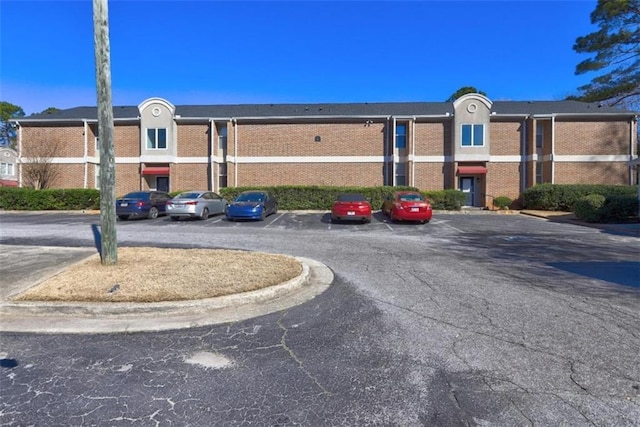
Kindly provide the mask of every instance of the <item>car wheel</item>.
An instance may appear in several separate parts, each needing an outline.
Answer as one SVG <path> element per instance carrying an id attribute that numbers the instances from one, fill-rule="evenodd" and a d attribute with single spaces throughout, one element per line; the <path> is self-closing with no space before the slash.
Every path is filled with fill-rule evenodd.
<path id="1" fill-rule="evenodd" d="M 431 221 L 429 220 L 423 220 L 422 223 L 425 224 L 429 223 Z"/>
<path id="2" fill-rule="evenodd" d="M 261 212 L 260 219 L 260 221 L 264 221 L 265 220 L 267 215 L 266 214 L 266 210 L 264 207 Z"/>
<path id="3" fill-rule="evenodd" d="M 155 207 L 151 207 L 148 214 L 148 218 L 151 219 L 156 219 L 158 216 L 158 209 Z"/>
<path id="4" fill-rule="evenodd" d="M 118 215 L 118 217 L 120 220 L 124 220 L 123 221 L 128 219 L 129 217 L 129 215 Z"/>
<path id="5" fill-rule="evenodd" d="M 205 220 L 209 217 L 209 213 L 208 208 L 204 207 L 202 211 L 200 217 L 199 215 L 199 219 L 204 220 Z"/>
<path id="6" fill-rule="evenodd" d="M 170 216 L 171 220 L 174 221 L 178 221 L 180 219 L 179 216 Z"/>

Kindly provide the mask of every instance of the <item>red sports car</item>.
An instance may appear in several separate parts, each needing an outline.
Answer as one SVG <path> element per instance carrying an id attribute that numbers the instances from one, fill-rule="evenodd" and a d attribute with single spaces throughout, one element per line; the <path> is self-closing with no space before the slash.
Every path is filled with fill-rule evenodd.
<path id="1" fill-rule="evenodd" d="M 331 222 L 344 221 L 359 221 L 365 223 L 371 222 L 372 208 L 370 203 L 362 194 L 342 194 L 337 197 L 332 206 L 331 215 Z"/>
<path id="2" fill-rule="evenodd" d="M 382 212 L 390 217 L 392 221 L 416 221 L 424 223 L 428 223 L 432 217 L 432 207 L 429 202 L 425 199 L 423 195 L 418 192 L 406 191 L 401 191 L 388 195 L 385 199 L 382 208 Z"/>

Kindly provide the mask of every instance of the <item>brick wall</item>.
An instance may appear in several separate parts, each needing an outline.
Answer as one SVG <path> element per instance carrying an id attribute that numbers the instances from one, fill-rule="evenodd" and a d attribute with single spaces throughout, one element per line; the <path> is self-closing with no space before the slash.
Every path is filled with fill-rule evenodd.
<path id="1" fill-rule="evenodd" d="M 624 162 L 586 162 L 582 163 L 562 162 L 555 163 L 555 184 L 617 184 L 624 185 L 629 183 L 629 166 Z"/>
<path id="2" fill-rule="evenodd" d="M 487 174 L 485 178 L 486 188 L 486 194 L 493 197 L 506 196 L 514 200 L 518 198 L 520 193 L 520 163 L 504 163 L 491 163 L 488 167 Z M 489 197 L 486 203 L 490 203 L 492 199 Z"/>
<path id="3" fill-rule="evenodd" d="M 489 127 L 490 137 L 490 155 L 511 156 L 521 155 L 521 135 L 520 131 L 522 124 L 519 122 L 492 122 Z"/>
<path id="4" fill-rule="evenodd" d="M 574 123 L 576 122 L 566 122 L 556 121 L 555 134 L 555 155 L 618 155 L 629 154 L 630 132 L 630 124 L 627 122 L 611 122 L 603 121 Z"/>
<path id="5" fill-rule="evenodd" d="M 210 129 L 208 125 L 202 124 L 180 124 L 177 128 L 177 139 L 178 143 L 177 150 L 177 155 L 180 157 L 204 157 L 209 155 L 210 151 L 210 142 L 209 135 Z"/>
<path id="6" fill-rule="evenodd" d="M 278 164 L 238 164 L 238 186 L 265 185 L 316 185 L 339 186 L 377 186 L 383 184 L 382 163 L 285 163 Z M 229 164 L 229 186 L 233 186 L 233 180 L 232 176 L 233 164 Z"/>
<path id="7" fill-rule="evenodd" d="M 339 124 L 238 124 L 238 142 L 239 156 L 382 156 L 384 152 L 384 124 L 376 123 L 366 127 L 363 123 L 352 124 L 348 123 Z M 232 151 L 233 140 L 231 137 L 228 142 L 230 155 Z M 321 138 L 321 142 L 315 142 L 316 135 Z"/>
<path id="8" fill-rule="evenodd" d="M 54 128 L 48 127 L 22 127 L 22 155 L 30 157 L 37 156 L 58 157 L 84 157 L 84 138 L 83 134 L 84 128 L 80 125 Z"/>
<path id="9" fill-rule="evenodd" d="M 451 151 L 449 145 L 451 144 L 447 138 L 452 134 L 449 132 L 450 125 L 449 121 L 444 123 L 416 123 L 415 128 L 415 151 L 416 155 L 427 156 L 441 156 L 449 154 Z"/>
<path id="10" fill-rule="evenodd" d="M 171 165 L 170 191 L 207 190 L 210 188 L 209 181 L 208 164 L 194 164 L 182 163 Z"/>
<path id="11" fill-rule="evenodd" d="M 442 190 L 446 188 L 446 185 L 443 172 L 444 168 L 446 167 L 444 163 L 415 163 L 415 186 L 421 190 L 425 191 L 430 190 Z"/>

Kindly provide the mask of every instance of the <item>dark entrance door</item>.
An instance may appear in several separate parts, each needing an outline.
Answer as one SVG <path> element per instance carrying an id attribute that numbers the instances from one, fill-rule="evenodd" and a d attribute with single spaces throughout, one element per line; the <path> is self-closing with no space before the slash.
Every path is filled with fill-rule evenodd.
<path id="1" fill-rule="evenodd" d="M 156 190 L 159 191 L 165 192 L 169 192 L 169 177 L 165 176 L 162 177 L 158 176 L 160 177 L 156 177 Z"/>

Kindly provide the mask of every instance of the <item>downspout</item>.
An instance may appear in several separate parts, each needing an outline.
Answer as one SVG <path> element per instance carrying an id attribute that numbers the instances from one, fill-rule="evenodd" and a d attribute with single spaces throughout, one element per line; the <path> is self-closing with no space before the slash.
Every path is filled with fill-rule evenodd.
<path id="1" fill-rule="evenodd" d="M 18 177 L 18 186 L 21 187 L 23 186 L 22 155 L 22 128 L 18 121 L 15 121 L 16 125 L 18 128 L 18 137 L 17 146 L 18 156 L 16 166 L 19 170 Z"/>
<path id="2" fill-rule="evenodd" d="M 551 118 L 551 184 L 555 184 L 555 116 L 554 114 Z"/>
<path id="3" fill-rule="evenodd" d="M 237 120 L 233 117 L 232 121 L 234 129 L 234 187 L 238 187 L 238 135 Z"/>
<path id="4" fill-rule="evenodd" d="M 83 155 L 84 159 L 84 173 L 83 188 L 86 189 L 88 188 L 88 147 L 87 136 L 88 130 L 87 121 L 83 119 L 83 135 L 84 151 Z"/>
<path id="5" fill-rule="evenodd" d="M 521 144 L 521 176 L 520 193 L 522 193 L 526 190 L 527 186 L 527 164 L 526 147 L 528 130 L 527 125 L 527 120 L 525 116 L 522 121 Z"/>
<path id="6" fill-rule="evenodd" d="M 213 119 L 209 119 L 209 123 L 210 129 L 209 133 L 210 137 L 210 155 L 209 159 L 210 177 L 210 188 L 215 192 L 220 191 L 216 187 L 217 180 L 215 174 L 215 167 L 214 163 L 215 155 L 214 148 L 215 150 L 215 134 L 214 136 L 215 128 L 215 124 Z"/>
<path id="7" fill-rule="evenodd" d="M 637 144 L 638 140 L 634 145 L 634 136 L 637 136 L 638 130 L 637 126 L 637 122 L 638 116 L 634 116 L 630 121 L 630 140 L 629 153 L 630 161 L 634 159 L 634 155 L 636 156 L 639 154 L 635 152 L 634 148 Z M 632 166 L 630 171 L 629 180 L 629 185 L 634 185 L 634 170 L 636 173 L 636 175 L 640 176 L 638 173 L 640 170 L 637 165 L 635 168 Z M 640 199 L 640 179 L 638 180 L 639 188 L 639 201 Z"/>
<path id="8" fill-rule="evenodd" d="M 417 118 L 413 117 L 412 124 L 412 131 L 411 129 L 412 134 L 411 143 L 412 147 L 411 180 L 411 186 L 415 188 L 415 139 L 416 119 Z"/>
<path id="9" fill-rule="evenodd" d="M 391 132 L 392 138 L 392 155 L 391 170 L 392 186 L 396 186 L 395 168 L 396 158 L 396 119 L 397 118 L 393 117 L 392 124 L 392 134 Z"/>

